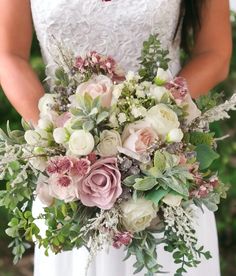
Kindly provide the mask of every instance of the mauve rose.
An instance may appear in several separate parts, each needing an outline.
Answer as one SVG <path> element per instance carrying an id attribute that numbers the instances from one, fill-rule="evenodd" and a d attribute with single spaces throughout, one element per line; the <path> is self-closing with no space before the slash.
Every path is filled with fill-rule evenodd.
<path id="1" fill-rule="evenodd" d="M 112 208 L 117 199 L 122 193 L 121 182 L 121 175 L 117 165 L 117 159 L 112 157 L 108 158 L 97 160 L 91 167 L 89 174 L 86 176 L 78 183 L 77 194 L 78 197 L 85 206 L 93 207 L 94 206 L 107 210 Z"/>
<path id="2" fill-rule="evenodd" d="M 112 80 L 107 77 L 103 75 L 98 75 L 88 81 L 83 83 L 78 86 L 76 93 L 83 95 L 86 93 L 87 93 L 93 98 L 100 96 L 101 98 L 102 105 L 105 107 L 110 107 L 112 98 Z"/>

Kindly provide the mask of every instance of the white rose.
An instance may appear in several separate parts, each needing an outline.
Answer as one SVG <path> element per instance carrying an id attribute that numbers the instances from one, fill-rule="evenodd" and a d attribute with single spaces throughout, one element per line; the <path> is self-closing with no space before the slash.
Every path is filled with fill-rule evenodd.
<path id="1" fill-rule="evenodd" d="M 39 145 L 37 144 L 41 141 L 40 140 L 41 137 L 39 133 L 33 130 L 27 130 L 24 135 L 24 137 L 27 143 L 30 145 L 34 146 L 35 145 Z"/>
<path id="2" fill-rule="evenodd" d="M 118 152 L 117 147 L 122 145 L 121 140 L 120 134 L 117 131 L 113 130 L 105 130 L 101 133 L 100 138 L 100 142 L 97 147 L 97 150 L 100 156 L 105 157 L 111 156 L 115 156 L 117 153 Z"/>
<path id="3" fill-rule="evenodd" d="M 183 198 L 182 196 L 175 194 L 170 194 L 172 193 L 168 194 L 161 200 L 166 204 L 170 206 L 175 207 L 181 206 L 180 205 Z"/>
<path id="4" fill-rule="evenodd" d="M 40 99 L 38 105 L 38 106 L 40 113 L 40 114 L 44 115 L 43 114 L 47 115 L 51 111 L 53 104 L 54 106 L 56 102 L 55 100 L 56 94 L 46 94 L 41 98 Z"/>
<path id="5" fill-rule="evenodd" d="M 152 85 L 150 88 L 149 94 L 159 102 L 160 102 L 162 98 L 164 95 L 169 93 L 167 89 L 166 88 L 162 86 Z"/>
<path id="6" fill-rule="evenodd" d="M 150 123 L 153 128 L 156 132 L 156 133 L 164 138 L 166 137 L 166 136 L 172 129 L 179 128 L 180 124 L 178 120 L 178 116 L 177 115 L 174 111 L 164 104 L 158 104 L 149 110 L 148 109 L 147 115 L 145 119 L 148 123 Z"/>
<path id="7" fill-rule="evenodd" d="M 107 77 L 103 75 L 99 75 L 90 79 L 90 80 L 79 85 L 77 89 L 76 94 L 85 95 L 83 94 L 87 93 L 93 98 L 100 96 L 101 98 L 102 105 L 106 107 L 110 107 L 111 106 L 112 94 L 112 88 L 113 84 L 110 78 Z M 76 100 L 76 95 L 75 98 L 71 97 L 72 101 Z"/>
<path id="8" fill-rule="evenodd" d="M 164 85 L 164 84 L 172 79 L 172 75 L 170 71 L 168 70 L 165 71 L 164 69 L 160 68 L 158 68 L 157 74 L 154 81 L 158 86 L 160 86 Z"/>
<path id="9" fill-rule="evenodd" d="M 131 199 L 122 203 L 121 204 L 122 217 L 122 221 L 127 230 L 131 232 L 139 232 L 144 230 L 148 227 L 149 227 L 152 221 L 157 215 L 157 209 L 152 202 L 147 200 L 143 198 L 136 199 L 138 200 Z"/>
<path id="10" fill-rule="evenodd" d="M 69 141 L 70 135 L 66 128 L 56 128 L 53 132 L 53 137 L 56 143 L 61 144 L 63 144 Z"/>
<path id="11" fill-rule="evenodd" d="M 77 130 L 73 132 L 69 140 L 69 148 L 72 153 L 76 155 L 82 156 L 83 155 L 87 155 L 93 151 L 95 143 L 94 139 L 91 133 L 83 130 Z"/>
<path id="12" fill-rule="evenodd" d="M 181 129 L 177 128 L 174 128 L 176 129 L 172 129 L 167 135 L 167 139 L 166 137 L 167 142 L 177 142 L 175 143 L 181 142 L 184 136 L 184 135 Z"/>

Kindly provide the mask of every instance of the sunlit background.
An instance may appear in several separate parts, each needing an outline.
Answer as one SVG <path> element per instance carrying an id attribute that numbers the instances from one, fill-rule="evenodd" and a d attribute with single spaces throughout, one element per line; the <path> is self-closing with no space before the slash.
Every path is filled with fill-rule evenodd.
<path id="1" fill-rule="evenodd" d="M 236 112 L 233 112 L 231 120 L 225 123 L 218 123 L 213 125 L 212 128 L 215 132 L 217 136 L 221 136 L 226 133 L 230 133 L 230 138 L 219 143 L 219 150 L 221 157 L 218 161 L 214 163 L 214 167 L 218 169 L 221 177 L 225 182 L 231 184 L 231 187 L 228 198 L 222 204 L 216 216 L 219 236 L 219 240 L 221 260 L 222 276 L 232 276 L 236 275 Z M 7 225 L 7 214 L 2 207 L 0 210 L 0 276 L 32 276 L 33 266 L 33 249 L 29 251 L 22 261 L 17 266 L 13 266 L 11 253 L 8 247 L 9 240 L 4 231 Z M 236 88 L 236 16 L 233 12 L 231 17 L 233 30 L 234 50 L 229 77 L 224 83 L 215 88 L 215 94 L 224 91 L 227 96 L 230 96 Z M 0 89 L 0 127 L 4 128 L 7 120 L 11 121 L 12 128 L 19 127 L 20 118 L 11 106 Z M 44 78 L 44 69 L 37 41 L 34 39 L 32 50 L 31 59 L 32 66 L 33 66 L 42 81 Z M 236 0 L 231 0 L 231 8 L 236 11 Z M 4 182 L 0 182 L 0 189 L 4 189 Z"/>

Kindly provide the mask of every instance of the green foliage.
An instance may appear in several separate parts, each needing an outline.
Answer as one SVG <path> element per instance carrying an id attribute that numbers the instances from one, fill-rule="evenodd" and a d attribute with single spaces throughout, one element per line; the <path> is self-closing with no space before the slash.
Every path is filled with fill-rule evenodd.
<path id="1" fill-rule="evenodd" d="M 200 169 L 203 170 L 204 170 L 210 167 L 210 166 L 213 162 L 214 161 L 220 157 L 218 153 L 217 153 L 210 147 L 204 144 L 199 144 L 196 148 L 195 150 L 197 154 L 197 160 L 200 164 Z"/>
<path id="2" fill-rule="evenodd" d="M 143 43 L 143 49 L 141 55 L 140 61 L 141 67 L 139 73 L 143 80 L 153 81 L 156 76 L 158 67 L 163 68 L 165 71 L 168 67 L 168 64 L 169 60 L 167 57 L 169 52 L 162 49 L 161 43 L 158 39 L 158 35 L 151 35 L 148 40 Z"/>

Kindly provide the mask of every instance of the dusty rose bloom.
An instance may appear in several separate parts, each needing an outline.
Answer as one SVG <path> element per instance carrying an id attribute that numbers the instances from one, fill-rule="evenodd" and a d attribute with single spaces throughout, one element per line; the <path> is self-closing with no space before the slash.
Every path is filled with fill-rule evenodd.
<path id="1" fill-rule="evenodd" d="M 113 240 L 114 240 L 113 246 L 118 249 L 123 245 L 127 246 L 128 245 L 132 242 L 133 235 L 131 233 L 127 232 L 120 232 L 116 234 Z"/>
<path id="2" fill-rule="evenodd" d="M 48 165 L 46 169 L 47 173 L 50 174 L 56 173 L 61 174 L 65 174 L 69 172 L 72 168 L 73 167 L 73 163 L 69 157 L 65 156 L 59 156 L 52 158 L 48 163 Z"/>
<path id="3" fill-rule="evenodd" d="M 77 186 L 77 196 L 85 206 L 91 207 L 96 206 L 102 209 L 111 209 L 119 196 L 120 196 L 122 192 L 121 183 L 121 175 L 117 165 L 117 158 L 109 158 L 101 159 L 95 162 L 91 167 L 89 174 L 80 181 Z"/>

